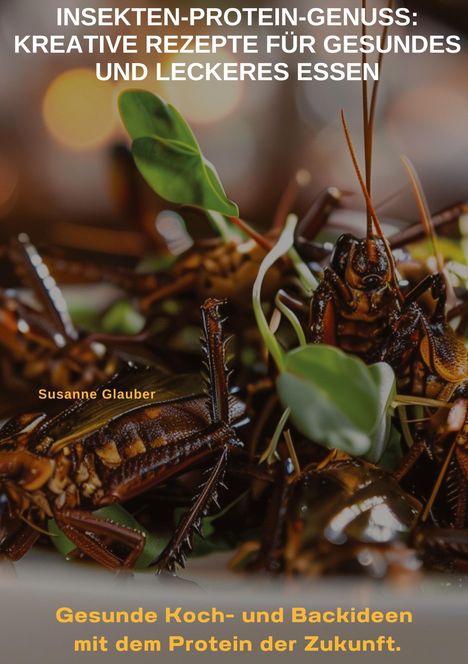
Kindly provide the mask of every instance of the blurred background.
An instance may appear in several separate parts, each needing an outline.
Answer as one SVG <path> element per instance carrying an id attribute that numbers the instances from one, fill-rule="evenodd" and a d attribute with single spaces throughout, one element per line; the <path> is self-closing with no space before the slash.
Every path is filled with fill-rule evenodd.
<path id="1" fill-rule="evenodd" d="M 34 239 L 75 248 L 109 249 L 106 229 L 121 229 L 125 247 L 115 245 L 115 254 L 122 254 L 122 260 L 140 252 L 139 235 L 135 233 L 145 214 L 150 222 L 166 205 L 144 187 L 129 158 L 127 138 L 118 117 L 116 102 L 120 90 L 136 84 L 97 82 L 94 73 L 95 57 L 80 55 L 13 55 L 14 34 L 71 34 L 78 29 L 55 28 L 57 6 L 83 6 L 82 2 L 51 0 L 0 0 L 0 55 L 3 63 L 0 79 L 0 240 L 26 229 Z M 175 104 L 192 126 L 207 157 L 214 163 L 230 197 L 239 204 L 242 216 L 259 227 L 267 227 L 284 190 L 299 168 L 310 172 L 310 183 L 301 193 L 294 210 L 303 214 L 320 190 L 331 185 L 355 192 L 357 187 L 339 122 L 339 111 L 345 109 L 358 145 L 361 149 L 360 83 L 299 83 L 295 81 L 267 83 L 158 83 L 148 80 L 143 85 Z M 386 218 L 411 221 L 418 216 L 399 160 L 402 152 L 413 160 L 424 184 L 432 212 L 468 198 L 468 50 L 458 55 L 391 55 L 385 60 L 378 109 L 375 146 L 374 195 L 376 203 L 390 199 L 380 210 Z M 468 23 L 466 0 L 413 0 L 405 4 L 420 11 L 419 27 L 411 29 L 421 34 L 462 34 L 465 48 Z M 360 195 L 347 198 L 347 206 L 363 209 Z M 332 6 L 356 6 L 356 0 L 336 0 Z M 183 0 L 158 4 L 175 7 L 184 5 Z M 234 56 L 227 52 L 220 56 L 230 61 Z M 82 33 L 97 33 L 96 29 L 85 28 Z M 271 1 L 264 6 L 285 4 Z M 141 1 L 139 5 L 155 5 Z"/>

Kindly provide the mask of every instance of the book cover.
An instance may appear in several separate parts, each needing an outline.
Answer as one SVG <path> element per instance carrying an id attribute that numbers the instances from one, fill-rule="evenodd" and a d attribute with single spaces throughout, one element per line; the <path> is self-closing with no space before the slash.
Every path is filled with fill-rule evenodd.
<path id="1" fill-rule="evenodd" d="M 423 654 L 429 663 L 462 657 L 467 606 L 468 355 L 467 50 L 468 14 L 463 2 L 379 0 L 281 3 L 97 2 L 6 0 L 0 3 L 1 82 L 0 129 L 0 659 L 17 662 L 158 660 L 163 662 L 240 660 L 354 661 L 356 657 L 411 662 Z"/>

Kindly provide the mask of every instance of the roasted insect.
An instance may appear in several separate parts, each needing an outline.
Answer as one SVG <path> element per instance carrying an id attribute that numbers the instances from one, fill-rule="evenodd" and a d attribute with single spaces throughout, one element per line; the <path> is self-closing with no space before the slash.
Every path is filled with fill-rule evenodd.
<path id="1" fill-rule="evenodd" d="M 442 404 L 461 400 L 462 419 L 455 430 L 448 428 L 443 418 L 440 428 L 440 413 L 426 418 L 426 422 L 415 426 L 414 443 L 396 474 L 399 479 L 404 477 L 425 450 L 434 456 L 441 469 L 439 476 L 426 506 L 423 518 L 427 518 L 443 479 L 450 469 L 451 460 L 454 455 L 457 468 L 448 474 L 451 484 L 455 486 L 455 524 L 459 527 L 465 525 L 467 498 L 466 488 L 468 476 L 467 467 L 468 423 L 466 410 L 468 367 L 468 352 L 462 339 L 455 334 L 448 324 L 446 314 L 446 279 L 442 274 L 429 275 L 409 293 L 403 296 L 396 283 L 391 253 L 385 243 L 385 253 L 390 263 L 389 277 L 385 282 L 393 287 L 393 307 L 386 311 L 382 331 L 379 337 L 378 352 L 373 358 L 388 362 L 396 372 L 398 391 L 404 395 L 433 399 Z M 370 217 L 378 228 L 379 222 L 369 194 L 359 169 L 345 120 L 345 130 L 350 150 L 367 204 Z M 432 314 L 426 313 L 418 301 L 427 291 L 431 293 L 434 305 Z M 416 194 L 425 225 L 430 227 L 429 214 L 424 205 L 421 193 L 416 186 Z M 417 180 L 408 163 L 411 178 L 414 185 Z"/>
<path id="2" fill-rule="evenodd" d="M 422 562 L 443 567 L 467 567 L 468 473 L 468 350 L 449 325 L 449 316 L 460 315 L 460 330 L 468 321 L 466 288 L 451 292 L 432 226 L 450 225 L 467 207 L 460 205 L 430 220 L 415 173 L 405 161 L 424 223 L 386 239 L 374 204 L 371 171 L 378 82 L 370 93 L 363 82 L 365 173 L 360 167 L 344 115 L 342 119 L 347 144 L 366 205 L 366 234 L 343 234 L 334 246 L 315 241 L 347 192 L 325 189 L 299 225 L 293 213 L 299 188 L 309 181 L 309 175 L 299 170 L 283 196 L 270 229 L 262 236 L 242 221 L 184 118 L 164 100 L 144 91 L 124 92 L 120 106 L 137 168 L 157 197 L 148 207 L 128 151 L 121 152 L 127 186 L 117 183 L 124 220 L 142 227 L 114 238 L 125 263 L 117 266 L 111 249 L 107 266 L 99 266 L 85 253 L 85 263 L 47 247 L 44 260 L 24 235 L 13 241 L 6 251 L 28 293 L 1 291 L 0 342 L 3 378 L 7 386 L 73 388 L 96 386 L 97 398 L 77 402 L 57 414 L 32 412 L 12 418 L 0 429 L 0 552 L 15 560 L 24 555 L 41 534 L 64 534 L 78 553 L 110 568 L 139 566 L 142 552 L 160 570 L 174 570 L 202 548 L 200 530 L 212 538 L 208 547 L 229 533 L 227 549 L 241 545 L 239 555 L 250 568 L 314 577 L 329 573 L 362 572 L 381 578 L 394 572 L 412 575 Z M 134 336 L 107 333 L 111 326 L 92 334 L 79 336 L 54 279 L 70 279 L 75 283 L 112 282 L 124 292 L 126 303 L 144 328 Z M 411 257 L 409 248 L 398 252 L 410 275 L 403 279 L 392 251 L 425 232 L 432 238 L 439 271 Z M 76 227 L 64 221 L 62 237 L 77 239 L 75 249 L 103 252 L 114 230 L 98 229 L 81 243 Z M 191 240 L 180 215 L 165 208 L 187 211 L 187 224 L 210 221 L 220 238 Z M 227 298 L 232 304 L 235 339 L 226 351 L 220 309 Z M 201 309 L 206 378 L 188 373 L 198 358 L 199 302 L 206 300 Z M 124 363 L 131 353 L 164 358 L 166 369 L 140 368 Z M 169 542 L 158 557 L 145 546 L 145 532 L 158 536 L 166 525 L 171 529 Z M 226 475 L 233 501 L 208 519 Z M 234 347 L 236 392 L 229 392 L 226 357 Z M 124 513 L 142 528 L 135 530 L 114 514 Z M 148 248 L 163 251 L 152 263 Z M 403 444 L 410 448 L 399 468 Z"/>
<path id="3" fill-rule="evenodd" d="M 100 384 L 114 374 L 119 364 L 118 359 L 101 344 L 90 342 L 86 337 L 81 338 L 72 321 L 62 294 L 37 250 L 24 233 L 11 242 L 9 254 L 23 285 L 30 288 L 36 302 L 34 306 L 8 291 L 0 290 L 0 348 L 2 352 L 0 358 L 2 381 L 6 387 L 24 391 L 40 386 L 75 389 Z"/>
<path id="4" fill-rule="evenodd" d="M 409 293 L 404 296 L 396 290 L 395 306 L 389 313 L 386 323 L 385 337 L 381 340 L 378 358 L 389 363 L 396 372 L 398 390 L 405 395 L 434 399 L 441 403 L 462 401 L 462 418 L 452 442 L 446 426 L 439 430 L 436 423 L 440 417 L 428 418 L 428 422 L 416 428 L 415 441 L 396 476 L 401 479 L 425 450 L 434 455 L 438 463 L 442 465 L 440 474 L 422 517 L 427 517 L 454 454 L 458 469 L 451 478 L 456 487 L 455 525 L 461 527 L 466 521 L 468 465 L 467 461 L 468 423 L 466 408 L 468 369 L 468 351 L 462 339 L 454 333 L 446 319 L 446 283 L 443 274 L 429 275 Z M 360 171 L 345 120 L 344 126 L 350 150 L 367 204 L 370 217 L 378 227 L 379 221 Z M 417 180 L 410 164 L 405 161 L 413 184 L 425 226 L 430 227 L 429 214 L 417 185 Z M 427 291 L 431 292 L 435 304 L 432 315 L 427 314 L 417 301 Z M 386 251 L 390 261 L 392 256 L 386 244 Z"/>
<path id="5" fill-rule="evenodd" d="M 227 243 L 216 242 L 214 247 L 203 250 L 192 250 L 177 262 L 169 273 L 167 283 L 140 301 L 145 311 L 153 304 L 165 298 L 183 293 L 195 293 L 198 299 L 210 297 L 226 297 L 237 306 L 242 307 L 249 301 L 251 290 L 261 262 L 270 247 L 270 243 L 258 237 L 259 245 L 254 241 L 236 242 L 232 241 Z M 275 281 L 270 282 L 270 292 L 274 292 L 279 283 L 278 274 Z"/>
<path id="6" fill-rule="evenodd" d="M 309 323 L 310 339 L 313 343 L 324 343 L 339 347 L 346 351 L 362 357 L 368 363 L 375 361 L 378 356 L 388 328 L 388 320 L 399 307 L 399 300 L 395 283 L 394 267 L 388 256 L 383 240 L 375 236 L 369 227 L 367 238 L 360 240 L 350 235 L 343 235 L 338 241 L 329 267 L 325 269 L 324 276 L 312 300 Z"/>
<path id="7" fill-rule="evenodd" d="M 2 551 L 13 559 L 21 557 L 33 543 L 49 518 L 54 518 L 58 526 L 81 551 L 107 567 L 133 566 L 144 546 L 144 535 L 92 514 L 97 508 L 130 499 L 201 463 L 214 458 L 215 464 L 193 505 L 182 519 L 158 562 L 160 569 L 171 569 L 182 564 L 194 530 L 216 498 L 231 452 L 243 446 L 236 430 L 245 420 L 245 409 L 241 401 L 229 395 L 220 312 L 221 301 L 209 300 L 201 307 L 205 340 L 204 351 L 208 373 L 209 400 L 204 393 L 202 381 L 192 376 L 158 376 L 151 373 L 131 375 L 130 385 L 150 389 L 155 396 L 146 401 L 126 399 L 105 404 L 100 401 L 79 403 L 52 419 L 34 415 L 13 420 L 4 428 L 0 442 L 0 476 L 2 491 L 7 495 L 12 523 L 2 542 Z M 119 557 L 106 542 L 122 543 L 130 550 L 126 557 Z M 128 380 L 116 385 L 121 390 L 129 389 Z"/>
<path id="8" fill-rule="evenodd" d="M 260 263 L 272 245 L 271 241 L 253 232 L 255 240 L 243 239 L 226 241 L 215 239 L 197 242 L 193 246 L 173 255 L 173 265 L 167 270 L 161 273 L 150 272 L 138 272 L 134 270 L 100 265 L 93 262 L 68 257 L 62 252 L 48 250 L 44 257 L 44 261 L 56 279 L 63 284 L 69 281 L 84 283 L 94 283 L 101 282 L 112 283 L 127 293 L 136 297 L 136 303 L 145 314 L 149 314 L 155 306 L 170 298 L 196 295 L 197 299 L 201 301 L 209 297 L 226 297 L 236 305 L 244 307 L 248 297 Z"/>
<path id="9" fill-rule="evenodd" d="M 433 456 L 440 469 L 440 474 L 426 507 L 425 518 L 427 518 L 445 475 L 449 480 L 454 500 L 454 525 L 462 528 L 466 522 L 468 466 L 468 418 L 466 406 L 468 395 L 468 352 L 462 339 L 455 334 L 446 321 L 445 308 L 445 284 L 441 275 L 435 275 L 419 288 L 430 285 L 433 296 L 437 303 L 434 315 L 429 318 L 414 299 L 406 298 L 401 314 L 392 323 L 392 334 L 388 340 L 382 357 L 395 368 L 400 393 L 414 397 L 426 397 L 440 403 L 446 402 L 454 405 L 452 411 L 459 422 L 449 427 L 443 406 L 440 410 L 427 408 L 426 421 L 415 425 L 413 429 L 413 443 L 396 474 L 399 480 L 405 477 L 422 454 L 426 452 Z"/>
<path id="10" fill-rule="evenodd" d="M 261 553 L 255 567 L 262 566 L 272 570 L 315 576 L 332 572 L 363 571 L 373 576 L 383 576 L 391 569 L 413 571 L 418 567 L 415 552 L 406 547 L 422 507 L 415 498 L 404 492 L 387 472 L 362 460 L 352 459 L 343 454 L 333 453 L 321 463 L 311 466 L 297 476 L 285 474 L 277 489 L 277 496 L 272 501 L 273 515 L 264 532 Z"/>
<path id="11" fill-rule="evenodd" d="M 364 128 L 366 167 L 365 178 L 361 172 L 344 114 L 342 120 L 350 155 L 366 202 L 367 214 L 367 235 L 362 240 L 348 234 L 338 240 L 330 265 L 324 272 L 323 278 L 311 301 L 308 329 L 310 342 L 332 345 L 359 356 L 367 362 L 386 361 L 396 372 L 398 393 L 414 399 L 431 399 L 442 406 L 450 403 L 457 407 L 445 411 L 461 413 L 456 424 L 448 423 L 444 410 L 425 409 L 424 419 L 412 427 L 414 443 L 395 476 L 402 480 L 425 450 L 434 458 L 440 471 L 422 516 L 424 521 L 428 518 L 443 481 L 447 477 L 455 508 L 453 524 L 463 527 L 467 519 L 468 441 L 468 422 L 466 410 L 468 367 L 468 352 L 462 339 L 454 333 L 447 322 L 446 307 L 446 281 L 442 274 L 428 275 L 408 293 L 402 291 L 390 245 L 383 232 L 371 196 L 372 136 L 376 88 L 372 94 L 373 102 L 369 110 L 367 87 L 364 83 Z M 404 159 L 421 215 L 422 225 L 432 237 L 436 256 L 437 249 L 429 212 L 415 173 L 409 161 Z M 423 307 L 420 301 L 429 291 L 432 298 L 430 311 Z M 296 243 L 302 254 L 308 242 Z M 455 209 L 455 215 L 463 211 L 461 207 Z M 444 269 L 439 257 L 439 271 Z"/>

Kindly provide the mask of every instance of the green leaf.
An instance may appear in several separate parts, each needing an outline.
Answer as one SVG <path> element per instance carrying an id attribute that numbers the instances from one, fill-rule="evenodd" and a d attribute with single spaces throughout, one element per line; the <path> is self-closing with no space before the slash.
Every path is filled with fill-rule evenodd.
<path id="1" fill-rule="evenodd" d="M 113 305 L 106 313 L 102 321 L 102 328 L 106 333 L 130 335 L 137 334 L 143 329 L 145 322 L 144 318 L 135 308 L 133 304 L 130 300 L 120 300 Z"/>
<path id="2" fill-rule="evenodd" d="M 136 164 L 144 178 L 158 195 L 173 203 L 198 207 L 208 211 L 215 211 L 227 216 L 237 216 L 239 212 L 237 206 L 227 197 L 214 167 L 203 156 L 197 141 L 189 126 L 173 106 L 164 102 L 161 98 L 146 91 L 135 90 L 124 92 L 119 99 L 119 109 L 123 122 L 133 141 L 133 153 Z"/>
<path id="3" fill-rule="evenodd" d="M 246 235 L 236 226 L 232 222 L 228 222 L 224 216 L 218 212 L 212 210 L 206 212 L 207 218 L 211 225 L 224 242 L 240 242 L 246 240 Z"/>
<path id="4" fill-rule="evenodd" d="M 392 424 L 392 404 L 396 396 L 396 384 L 395 375 L 392 369 L 388 364 L 381 362 L 368 367 L 370 373 L 374 381 L 378 397 L 379 410 L 378 411 L 378 418 L 379 422 L 371 438 L 371 448 L 365 459 L 373 463 L 378 463 L 382 457 L 386 449 L 390 436 Z"/>
<path id="5" fill-rule="evenodd" d="M 401 435 L 397 428 L 392 424 L 389 434 L 388 440 L 384 454 L 379 460 L 379 466 L 390 472 L 395 471 L 399 466 L 403 458 L 403 454 L 401 444 Z"/>
<path id="6" fill-rule="evenodd" d="M 217 185 L 217 177 L 212 170 L 211 166 L 202 156 L 200 152 L 191 147 L 178 142 L 152 137 L 142 137 L 133 142 L 133 155 L 138 168 L 148 183 L 162 198 L 173 203 L 198 207 L 208 211 L 213 210 L 229 216 L 237 216 L 238 209 L 224 194 Z"/>
<path id="7" fill-rule="evenodd" d="M 87 330 L 88 331 L 96 331 L 100 330 L 100 316 L 97 312 L 95 307 L 76 303 L 70 303 L 68 307 L 75 327 Z"/>
<path id="8" fill-rule="evenodd" d="M 316 442 L 330 448 L 338 448 L 356 457 L 371 453 L 373 437 L 387 412 L 394 395 L 394 378 L 384 364 L 368 367 L 359 359 L 332 347 L 320 345 L 309 345 L 290 352 L 285 356 L 285 370 L 278 378 L 277 387 L 283 406 L 291 408 L 291 418 L 296 427 L 305 435 Z M 377 437 L 376 445 L 382 446 L 381 438 Z"/>
<path id="9" fill-rule="evenodd" d="M 130 90 L 122 93 L 119 98 L 119 111 L 126 129 L 133 140 L 147 136 L 159 136 L 173 139 L 192 146 L 194 149 L 198 149 L 198 143 L 189 126 L 175 108 L 157 96 L 147 91 L 141 90 Z"/>
<path id="10" fill-rule="evenodd" d="M 269 269 L 292 247 L 294 240 L 294 231 L 298 218 L 291 215 L 288 219 L 282 232 L 276 244 L 265 257 L 262 262 L 258 271 L 256 279 L 253 286 L 252 297 L 253 310 L 260 333 L 267 348 L 280 371 L 284 369 L 284 352 L 272 331 L 271 331 L 262 306 L 261 292 L 264 279 Z"/>
<path id="11" fill-rule="evenodd" d="M 136 563 L 135 567 L 140 569 L 145 568 L 155 561 L 158 556 L 162 551 L 165 545 L 164 541 L 151 534 L 138 523 L 138 521 L 119 504 L 99 509 L 93 512 L 94 515 L 102 518 L 111 520 L 121 525 L 144 533 L 146 537 L 146 542 L 143 550 Z M 52 519 L 48 521 L 48 530 L 51 535 L 51 540 L 60 553 L 65 557 L 69 556 L 77 547 L 71 540 L 67 538 L 59 528 L 55 520 Z"/>
<path id="12" fill-rule="evenodd" d="M 438 237 L 437 242 L 438 248 L 445 261 L 455 261 L 462 264 L 466 264 L 466 258 L 461 243 L 448 238 Z M 428 239 L 420 243 L 412 245 L 409 245 L 408 249 L 412 257 L 417 261 L 425 263 L 427 259 L 433 256 L 434 252 L 431 240 Z"/>

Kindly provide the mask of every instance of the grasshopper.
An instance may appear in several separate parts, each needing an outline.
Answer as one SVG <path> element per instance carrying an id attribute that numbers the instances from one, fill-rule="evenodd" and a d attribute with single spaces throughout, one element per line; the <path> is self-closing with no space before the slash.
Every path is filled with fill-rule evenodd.
<path id="1" fill-rule="evenodd" d="M 21 234 L 12 240 L 9 249 L 9 255 L 23 285 L 30 288 L 38 306 L 33 306 L 11 292 L 0 289 L 0 348 L 3 352 L 0 357 L 0 374 L 6 387 L 24 391 L 30 389 L 31 385 L 78 389 L 101 383 L 111 377 L 117 371 L 119 360 L 101 344 L 94 343 L 79 334 L 72 321 L 62 293 L 39 253 L 26 234 Z"/>
<path id="2" fill-rule="evenodd" d="M 309 576 L 348 571 L 360 571 L 376 576 L 382 576 L 391 569 L 410 572 L 418 567 L 414 552 L 406 546 L 422 508 L 418 501 L 402 489 L 389 473 L 367 462 L 334 451 L 319 463 L 308 464 L 299 474 L 292 475 L 287 462 L 283 464 L 282 472 L 278 474 L 260 545 L 260 552 L 252 567 Z"/>
<path id="3" fill-rule="evenodd" d="M 220 307 L 223 302 L 212 299 L 206 301 L 201 309 L 204 334 L 203 350 L 208 374 L 209 399 L 205 393 L 203 381 L 197 376 L 187 375 L 176 376 L 135 371 L 117 384 L 123 390 L 136 385 L 156 392 L 156 397 L 149 402 L 126 400 L 103 403 L 99 400 L 79 402 L 52 418 L 37 414 L 21 416 L 7 423 L 0 435 L 0 486 L 8 498 L 10 522 L 0 547 L 11 559 L 18 559 L 30 548 L 51 517 L 78 549 L 99 563 L 110 568 L 134 566 L 145 545 L 143 534 L 93 514 L 97 508 L 127 501 L 198 465 L 214 460 L 214 465 L 193 504 L 179 523 L 171 539 L 157 562 L 158 568 L 173 570 L 184 563 L 194 530 L 198 529 L 202 518 L 215 501 L 232 452 L 244 446 L 236 430 L 246 421 L 244 404 L 229 393 Z M 124 558 L 111 549 L 109 542 L 122 544 L 130 551 Z"/>

